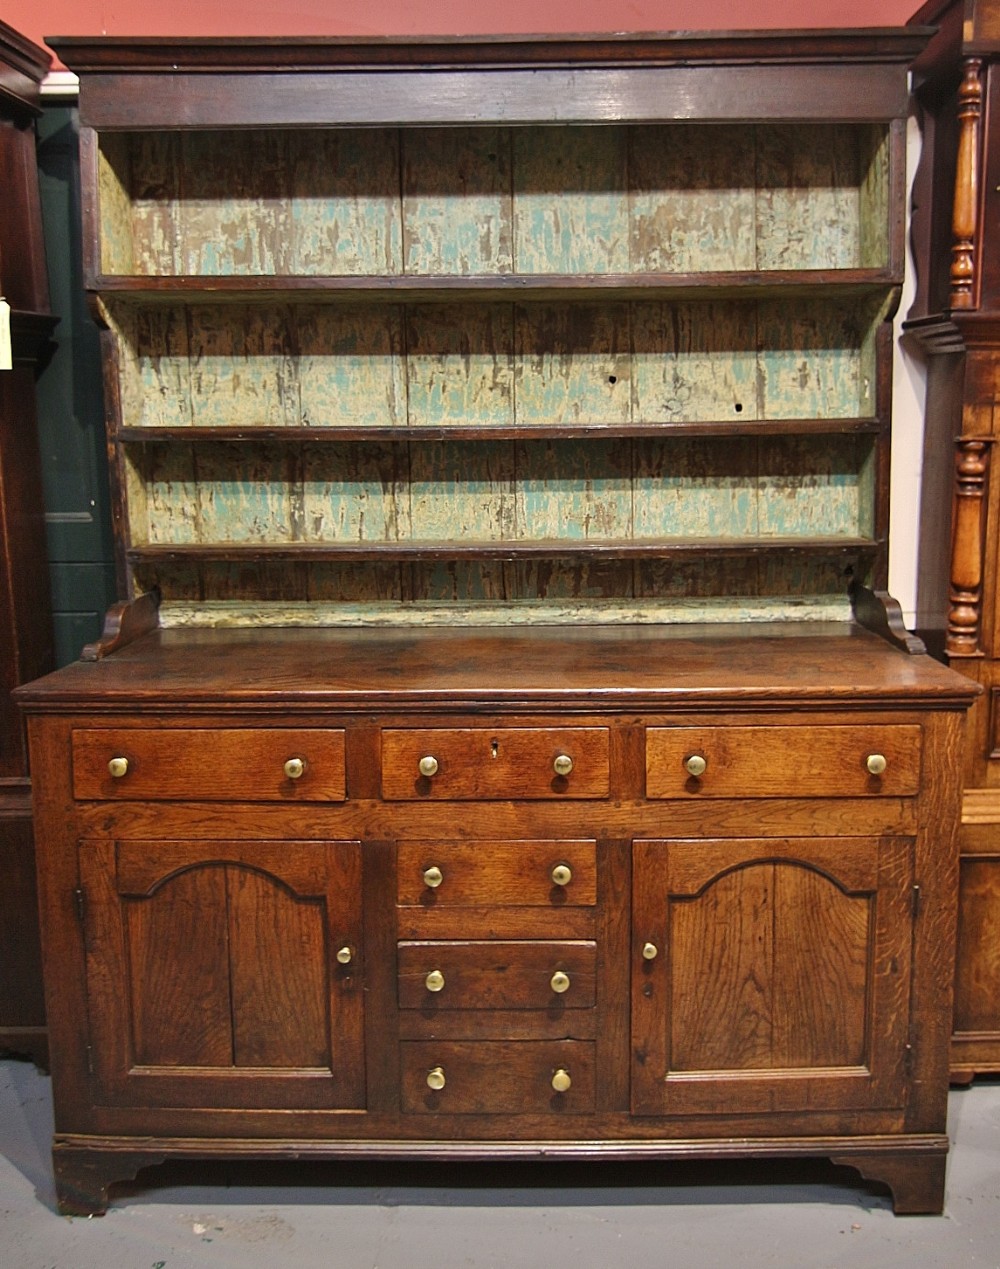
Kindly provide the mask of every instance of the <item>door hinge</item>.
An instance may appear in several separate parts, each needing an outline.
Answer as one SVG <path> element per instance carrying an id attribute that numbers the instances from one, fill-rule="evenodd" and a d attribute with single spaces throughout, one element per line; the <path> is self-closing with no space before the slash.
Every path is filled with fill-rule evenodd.
<path id="1" fill-rule="evenodd" d="M 904 1073 L 906 1077 L 911 1077 L 913 1073 L 915 1052 L 913 1042 L 909 1042 L 904 1045 L 903 1058 L 903 1063 Z"/>
<path id="2" fill-rule="evenodd" d="M 919 884 L 912 885 L 912 914 L 915 919 L 919 913 L 921 893 L 921 888 Z"/>
<path id="3" fill-rule="evenodd" d="M 91 1076 L 94 1074 L 93 1055 L 92 1046 L 88 1044 L 86 1046 L 86 1052 L 88 1072 Z"/>
<path id="4" fill-rule="evenodd" d="M 75 888 L 74 893 L 77 917 L 81 924 L 85 924 L 86 914 L 86 908 L 85 893 L 82 888 Z"/>

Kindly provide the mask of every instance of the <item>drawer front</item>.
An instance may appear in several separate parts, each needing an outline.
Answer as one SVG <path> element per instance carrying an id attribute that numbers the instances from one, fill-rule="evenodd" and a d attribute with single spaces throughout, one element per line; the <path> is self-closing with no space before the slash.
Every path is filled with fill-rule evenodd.
<path id="1" fill-rule="evenodd" d="M 400 906 L 442 907 L 529 906 L 553 907 L 594 906 L 597 898 L 595 841 L 487 841 L 461 842 L 402 841 L 397 847 L 397 901 Z"/>
<path id="2" fill-rule="evenodd" d="M 180 799 L 234 801 L 344 801 L 346 794 L 344 731 L 338 730 L 260 729 L 129 729 L 80 729 L 73 732 L 73 768 L 74 796 L 79 799 L 157 800 Z M 109 762 L 121 773 L 113 776 Z"/>
<path id="3" fill-rule="evenodd" d="M 402 1009 L 513 1010 L 592 1008 L 595 1002 L 596 943 L 589 941 L 489 941 L 480 942 L 462 941 L 407 942 L 398 945 L 398 1000 Z"/>
<path id="4" fill-rule="evenodd" d="M 648 798 L 721 797 L 810 797 L 913 796 L 919 791 L 922 735 L 920 726 L 901 725 L 805 726 L 725 726 L 649 728 L 646 733 L 646 785 Z M 704 769 L 701 775 L 692 775 L 687 765 L 691 758 L 704 760 Z"/>
<path id="5" fill-rule="evenodd" d="M 386 800 L 453 800 L 594 799 L 609 796 L 609 732 L 607 728 L 425 729 L 384 730 L 382 734 L 382 793 Z M 568 760 L 572 768 L 565 774 L 558 774 Z"/>
<path id="6" fill-rule="evenodd" d="M 500 1041 L 478 1042 L 413 1041 L 401 1043 L 401 1098 L 403 1113 L 460 1114 L 491 1113 L 587 1113 L 595 1109 L 594 1045 L 588 1041 Z"/>

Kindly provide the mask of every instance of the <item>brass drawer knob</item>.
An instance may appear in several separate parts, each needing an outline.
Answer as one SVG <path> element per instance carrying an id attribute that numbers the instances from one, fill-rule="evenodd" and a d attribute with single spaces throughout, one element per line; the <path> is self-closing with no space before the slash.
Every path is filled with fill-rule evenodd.
<path id="1" fill-rule="evenodd" d="M 686 758 L 684 765 L 687 771 L 692 777 L 699 778 L 704 775 L 707 768 L 707 761 L 703 755 L 695 753 Z"/>
<path id="2" fill-rule="evenodd" d="M 882 775 L 887 769 L 887 760 L 884 755 L 878 753 L 874 753 L 867 756 L 866 761 L 866 768 L 871 775 L 878 776 Z"/>
<path id="3" fill-rule="evenodd" d="M 304 774 L 306 765 L 303 759 L 297 757 L 293 757 L 284 762 L 283 768 L 285 776 L 291 780 L 299 780 Z"/>
<path id="4" fill-rule="evenodd" d="M 570 1089 L 572 1082 L 569 1072 L 564 1068 L 559 1068 L 554 1073 L 551 1080 L 551 1085 L 554 1090 L 559 1093 L 564 1093 Z"/>
<path id="5" fill-rule="evenodd" d="M 114 778 L 119 779 L 123 777 L 127 774 L 129 765 L 126 757 L 116 756 L 111 759 L 107 765 L 110 775 Z"/>
<path id="6" fill-rule="evenodd" d="M 425 985 L 427 990 L 434 993 L 440 992 L 444 988 L 445 984 L 444 975 L 438 970 L 432 970 L 427 975 L 425 979 Z"/>
<path id="7" fill-rule="evenodd" d="M 658 949 L 654 943 L 646 941 L 642 948 L 642 957 L 648 961 L 655 959 L 658 954 Z"/>
<path id="8" fill-rule="evenodd" d="M 552 881 L 556 886 L 565 887 L 572 881 L 572 871 L 568 864 L 560 863 L 551 868 L 550 877 Z"/>
<path id="9" fill-rule="evenodd" d="M 429 1088 L 435 1091 L 439 1091 L 445 1088 L 446 1081 L 445 1074 L 442 1066 L 437 1066 L 428 1071 L 426 1078 L 426 1083 Z"/>
<path id="10" fill-rule="evenodd" d="M 573 769 L 573 760 L 569 755 L 561 754 L 554 759 L 553 766 L 556 775 L 564 777 L 569 775 Z"/>
<path id="11" fill-rule="evenodd" d="M 425 885 L 432 889 L 439 887 L 443 881 L 443 872 L 436 866 L 430 866 L 423 873 L 423 880 Z"/>
<path id="12" fill-rule="evenodd" d="M 418 768 L 421 775 L 427 778 L 431 778 L 438 772 L 439 766 L 437 759 L 431 755 L 427 755 L 419 759 Z"/>
<path id="13" fill-rule="evenodd" d="M 556 971 L 550 979 L 550 986 L 553 992 L 558 994 L 562 994 L 568 991 L 571 985 L 569 975 L 562 971 Z"/>
<path id="14" fill-rule="evenodd" d="M 353 959 L 353 949 L 349 946 L 345 945 L 338 950 L 336 954 L 336 959 L 340 964 L 345 965 L 350 964 Z"/>

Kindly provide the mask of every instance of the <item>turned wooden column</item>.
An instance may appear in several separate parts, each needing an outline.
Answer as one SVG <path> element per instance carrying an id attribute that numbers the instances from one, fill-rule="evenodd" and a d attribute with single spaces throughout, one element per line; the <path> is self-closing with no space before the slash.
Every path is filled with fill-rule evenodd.
<path id="1" fill-rule="evenodd" d="M 963 77 L 958 96 L 958 152 L 952 225 L 953 237 L 951 271 L 951 307 L 956 310 L 976 307 L 976 239 L 979 205 L 979 177 L 983 100 L 982 73 L 983 61 L 979 58 L 970 58 L 965 61 Z"/>
<path id="2" fill-rule="evenodd" d="M 985 546 L 985 512 L 991 441 L 977 438 L 963 438 L 956 443 L 955 478 L 951 571 L 946 648 L 948 656 L 982 656 L 980 644 Z"/>

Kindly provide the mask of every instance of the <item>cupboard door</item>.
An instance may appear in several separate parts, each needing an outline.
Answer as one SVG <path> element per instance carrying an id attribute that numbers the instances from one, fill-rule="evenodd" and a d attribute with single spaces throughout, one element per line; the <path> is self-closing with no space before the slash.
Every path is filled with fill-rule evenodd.
<path id="1" fill-rule="evenodd" d="M 793 839 L 780 840 L 638 841 L 634 843 L 633 1053 L 632 1110 L 638 1114 L 743 1113 L 900 1107 L 904 1102 L 913 901 L 912 840 L 875 838 Z"/>
<path id="2" fill-rule="evenodd" d="M 356 1108 L 364 1106 L 363 1015 L 361 948 L 361 853 L 359 842 L 185 841 L 85 840 L 79 848 L 85 930 L 93 1071 L 101 1100 L 115 1105 L 305 1108 Z"/>

